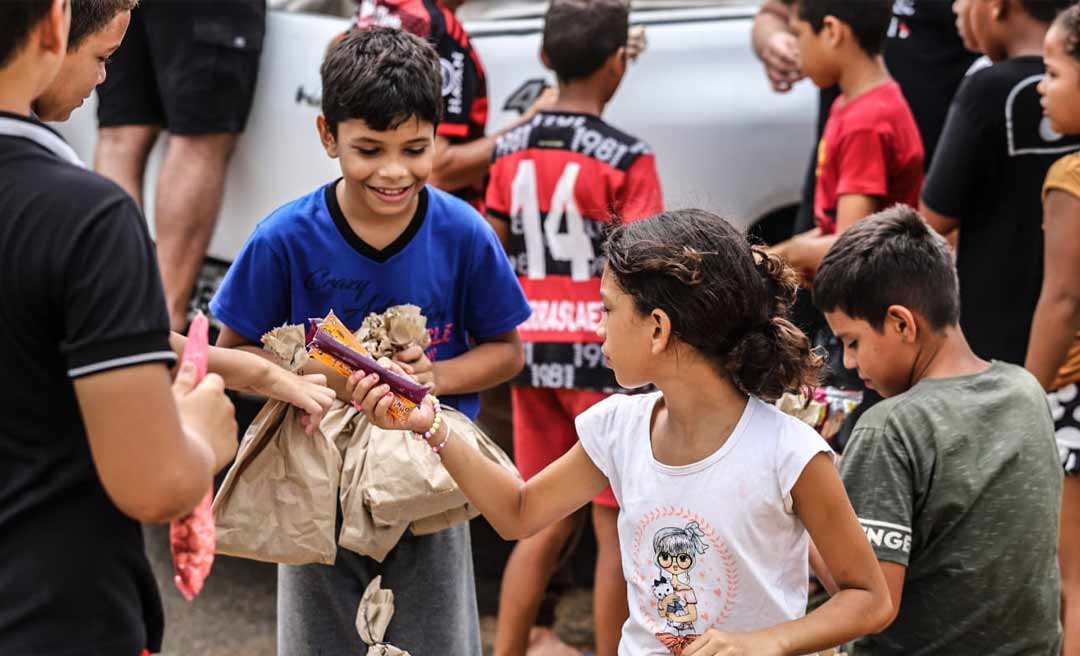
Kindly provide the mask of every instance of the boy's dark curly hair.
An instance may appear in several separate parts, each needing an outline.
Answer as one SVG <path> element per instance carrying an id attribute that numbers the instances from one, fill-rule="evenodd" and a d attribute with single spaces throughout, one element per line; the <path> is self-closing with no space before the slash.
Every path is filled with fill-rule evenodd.
<path id="1" fill-rule="evenodd" d="M 747 237 L 721 218 L 702 210 L 682 210 L 663 213 L 648 219 L 619 226 L 610 233 L 605 248 L 609 269 L 622 289 L 633 298 L 638 313 L 645 314 L 662 308 L 670 317 L 673 336 L 700 352 L 730 377 L 742 391 L 766 400 L 775 400 L 785 392 L 817 384 L 822 359 L 812 352 L 809 340 L 787 317 L 799 285 L 799 276 L 778 257 L 748 242 Z"/>
<path id="2" fill-rule="evenodd" d="M 428 42 L 408 32 L 384 27 L 375 27 L 365 30 L 354 30 L 332 45 L 326 54 L 321 70 L 323 91 L 322 110 L 329 130 L 336 135 L 339 122 L 355 119 L 363 120 L 373 131 L 384 131 L 394 129 L 406 121 L 414 118 L 437 125 L 443 116 L 442 68 L 438 55 Z"/>

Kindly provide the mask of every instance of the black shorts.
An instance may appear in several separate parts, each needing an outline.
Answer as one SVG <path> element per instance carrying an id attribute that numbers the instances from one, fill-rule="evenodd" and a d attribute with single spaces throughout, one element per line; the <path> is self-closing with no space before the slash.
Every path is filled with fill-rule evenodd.
<path id="1" fill-rule="evenodd" d="M 174 134 L 189 135 L 243 132 L 251 108 L 265 31 L 266 15 L 265 0 L 143 0 L 132 13 L 131 23 L 123 42 L 108 66 L 106 80 L 99 88 L 98 120 L 101 127 L 136 125 L 161 125 Z"/>

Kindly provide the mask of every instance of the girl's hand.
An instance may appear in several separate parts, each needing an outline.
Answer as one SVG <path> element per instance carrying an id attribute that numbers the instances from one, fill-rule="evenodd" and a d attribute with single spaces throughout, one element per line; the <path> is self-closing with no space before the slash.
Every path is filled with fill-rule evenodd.
<path id="1" fill-rule="evenodd" d="M 254 391 L 266 397 L 288 403 L 305 412 L 306 416 L 301 421 L 306 433 L 310 436 L 321 422 L 323 416 L 330 408 L 335 398 L 335 392 L 327 386 L 327 379 L 323 374 L 296 375 L 281 367 L 271 365 L 268 376 L 262 382 L 254 386 Z"/>
<path id="2" fill-rule="evenodd" d="M 369 420 L 381 428 L 389 430 L 408 430 L 418 433 L 423 433 L 431 427 L 434 421 L 434 408 L 429 396 L 401 422 L 386 415 L 394 396 L 388 385 L 381 383 L 377 374 L 366 375 L 362 370 L 351 375 L 346 382 L 346 390 L 353 400 L 353 405 L 367 416 Z M 386 369 L 402 375 L 409 375 L 402 367 L 387 358 L 382 358 L 377 362 Z"/>
<path id="3" fill-rule="evenodd" d="M 684 656 L 783 656 L 784 652 L 774 640 L 759 634 L 747 633 L 723 633 L 710 628 L 682 652 Z"/>

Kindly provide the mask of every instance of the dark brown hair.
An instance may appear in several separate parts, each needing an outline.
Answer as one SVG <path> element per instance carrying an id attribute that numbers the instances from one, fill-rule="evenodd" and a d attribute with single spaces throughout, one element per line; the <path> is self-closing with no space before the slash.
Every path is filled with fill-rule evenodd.
<path id="1" fill-rule="evenodd" d="M 747 237 L 721 218 L 702 210 L 670 211 L 645 220 L 619 226 L 610 233 L 605 248 L 609 269 L 622 289 L 634 299 L 636 310 L 644 316 L 658 308 L 666 312 L 671 320 L 673 336 L 700 352 L 730 377 L 743 392 L 772 401 L 786 392 L 817 384 L 822 359 L 811 351 L 809 339 L 786 318 L 799 285 L 798 275 L 779 258 L 748 242 Z"/>
<path id="2" fill-rule="evenodd" d="M 68 51 L 75 51 L 88 36 L 104 28 L 121 12 L 133 10 L 140 0 L 72 0 L 72 8 L 70 29 L 68 41 Z"/>
<path id="3" fill-rule="evenodd" d="M 959 285 L 951 251 L 945 239 L 932 230 L 915 210 L 905 205 L 897 205 L 860 221 L 848 230 L 833 244 L 816 273 L 813 288 L 814 304 L 825 313 L 840 310 L 851 318 L 864 320 L 881 332 L 890 305 L 901 305 L 922 315 L 934 330 L 939 330 L 958 324 L 960 313 Z"/>
<path id="4" fill-rule="evenodd" d="M 1071 6 L 1059 14 L 1055 22 L 1063 29 L 1065 36 L 1065 49 L 1068 54 L 1078 61 L 1080 61 L 1080 4 Z"/>
<path id="5" fill-rule="evenodd" d="M 5 66 L 11 62 L 22 48 L 26 45 L 26 41 L 34 29 L 48 14 L 52 4 L 51 0 L 0 0 L 0 59 L 0 66 Z"/>
<path id="6" fill-rule="evenodd" d="M 627 45 L 629 24 L 629 9 L 627 0 L 553 0 L 546 12 L 542 45 L 542 50 L 551 68 L 559 80 L 565 82 L 588 77 L 600 69 L 618 49 Z"/>
<path id="7" fill-rule="evenodd" d="M 406 121 L 414 118 L 437 125 L 443 116 L 442 69 L 438 55 L 427 41 L 405 31 L 383 27 L 375 27 L 365 30 L 355 30 L 329 47 L 321 68 L 323 90 L 322 109 L 329 130 L 336 135 L 338 123 L 360 118 L 374 131 L 393 130 Z"/>

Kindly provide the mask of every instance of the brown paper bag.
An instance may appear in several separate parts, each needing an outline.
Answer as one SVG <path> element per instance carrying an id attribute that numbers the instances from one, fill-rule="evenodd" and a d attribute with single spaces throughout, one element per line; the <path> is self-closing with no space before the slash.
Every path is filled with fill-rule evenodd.
<path id="1" fill-rule="evenodd" d="M 440 459 L 425 442 L 414 439 L 409 431 L 387 431 L 371 426 L 367 461 L 363 469 L 361 484 L 366 502 L 376 525 L 395 525 L 402 522 L 410 523 L 466 506 L 467 500 L 456 483 L 443 466 Z M 444 406 L 443 417 L 455 434 L 455 439 L 461 439 L 516 475 L 517 469 L 501 449 L 466 416 L 454 409 Z"/>
<path id="2" fill-rule="evenodd" d="M 270 401 L 263 408 L 245 433 L 235 462 L 228 472 L 213 504 L 217 535 L 217 553 L 263 561 L 297 565 L 312 563 L 334 564 L 336 555 L 335 525 L 341 458 L 338 448 L 324 433 L 325 421 L 313 435 L 305 434 L 299 422 L 302 412 L 283 402 Z"/>
<path id="3" fill-rule="evenodd" d="M 409 656 L 408 652 L 384 643 L 385 634 L 394 614 L 394 596 L 392 590 L 381 590 L 381 576 L 376 576 L 366 589 L 359 604 L 355 625 L 358 632 L 364 643 L 370 645 L 366 656 Z"/>

